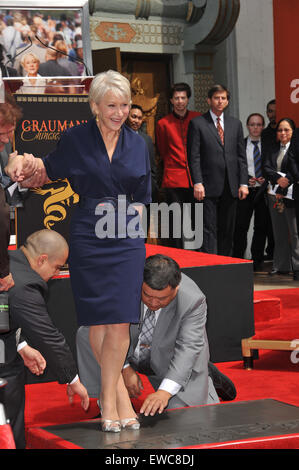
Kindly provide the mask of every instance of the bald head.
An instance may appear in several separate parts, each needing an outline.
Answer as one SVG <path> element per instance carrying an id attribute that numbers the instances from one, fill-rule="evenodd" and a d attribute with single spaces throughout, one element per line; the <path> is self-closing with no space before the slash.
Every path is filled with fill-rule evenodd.
<path id="1" fill-rule="evenodd" d="M 65 263 L 67 259 L 69 250 L 66 240 L 58 233 L 55 231 L 46 229 L 35 232 L 28 237 L 22 249 L 32 268 L 46 281 L 58 273 L 61 268 Z"/>
<path id="2" fill-rule="evenodd" d="M 32 233 L 27 239 L 24 246 L 26 247 L 32 256 L 37 256 L 43 254 L 47 254 L 51 259 L 59 254 L 59 255 L 66 250 L 68 250 L 68 245 L 66 241 L 58 232 L 46 229 Z"/>

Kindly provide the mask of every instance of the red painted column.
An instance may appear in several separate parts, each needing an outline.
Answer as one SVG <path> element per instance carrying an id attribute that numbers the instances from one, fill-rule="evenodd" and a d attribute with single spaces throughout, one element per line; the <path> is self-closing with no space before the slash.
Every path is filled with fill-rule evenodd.
<path id="1" fill-rule="evenodd" d="M 276 108 L 277 112 L 277 121 L 281 118 L 288 117 L 294 120 L 297 128 L 299 125 L 299 63 L 298 40 L 299 8 L 299 4 L 298 0 L 273 0 L 274 41 L 275 75 Z"/>

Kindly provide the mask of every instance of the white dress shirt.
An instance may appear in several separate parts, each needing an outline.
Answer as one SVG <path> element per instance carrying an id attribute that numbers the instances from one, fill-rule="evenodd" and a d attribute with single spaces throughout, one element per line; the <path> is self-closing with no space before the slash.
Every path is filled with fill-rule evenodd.
<path id="1" fill-rule="evenodd" d="M 214 112 L 210 110 L 210 114 L 212 118 L 216 128 L 217 128 L 217 121 L 218 117 L 220 118 L 220 123 L 223 130 L 224 132 L 224 115 L 223 113 L 219 116 L 217 116 L 217 115 L 213 113 Z"/>

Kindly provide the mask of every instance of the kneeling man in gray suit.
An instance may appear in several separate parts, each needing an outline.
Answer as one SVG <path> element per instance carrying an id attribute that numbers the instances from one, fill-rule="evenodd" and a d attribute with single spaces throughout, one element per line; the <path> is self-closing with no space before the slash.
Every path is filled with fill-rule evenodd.
<path id="1" fill-rule="evenodd" d="M 218 403 L 219 399 L 209 373 L 209 349 L 205 326 L 207 317 L 207 308 L 205 296 L 196 284 L 180 271 L 178 264 L 171 258 L 159 254 L 146 258 L 144 273 L 144 281 L 142 286 L 141 321 L 137 324 L 132 324 L 130 328 L 131 342 L 123 370 L 124 381 L 131 397 L 136 398 L 140 395 L 143 388 L 141 379 L 137 372 L 147 375 L 149 380 L 155 389 L 154 393 L 148 395 L 141 406 L 140 412 L 146 415 L 153 415 L 157 412 L 161 413 L 166 407 L 173 408 Z M 89 342 L 89 327 L 83 326 L 78 329 L 77 336 L 77 350 L 79 374 L 82 382 L 86 387 L 91 397 L 99 397 L 100 389 L 100 368 L 93 355 Z M 227 379 L 228 384 L 233 394 L 229 399 L 233 399 L 235 395 L 234 385 Z"/>

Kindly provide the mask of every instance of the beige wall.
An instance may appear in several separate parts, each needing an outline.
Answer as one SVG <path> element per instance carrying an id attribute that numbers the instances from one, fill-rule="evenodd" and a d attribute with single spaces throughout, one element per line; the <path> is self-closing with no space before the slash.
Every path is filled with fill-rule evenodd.
<path id="1" fill-rule="evenodd" d="M 247 116 L 253 112 L 258 112 L 262 114 L 266 117 L 265 111 L 266 103 L 275 97 L 274 66 L 273 20 L 272 0 L 240 0 L 240 15 L 236 27 L 237 66 L 238 76 L 239 100 L 239 116 L 244 125 L 244 133 L 246 133 L 246 129 L 245 125 Z"/>

